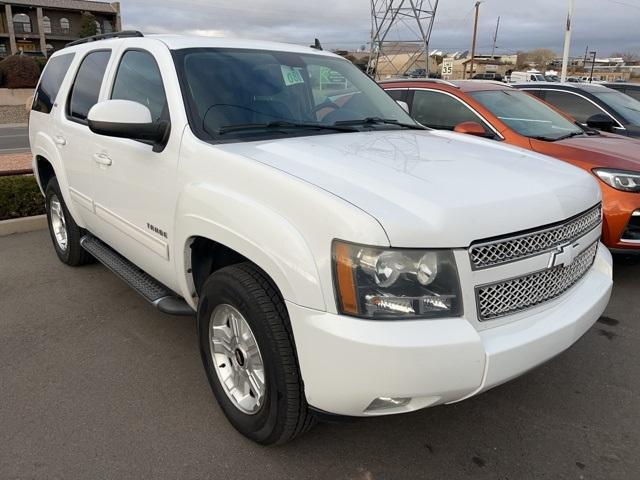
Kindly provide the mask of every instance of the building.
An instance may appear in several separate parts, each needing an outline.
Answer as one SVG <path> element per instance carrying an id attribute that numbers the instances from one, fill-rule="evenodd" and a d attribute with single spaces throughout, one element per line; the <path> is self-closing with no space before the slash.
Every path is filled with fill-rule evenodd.
<path id="1" fill-rule="evenodd" d="M 515 70 L 517 61 L 517 55 L 475 55 L 473 65 L 473 72 L 470 72 L 471 66 L 471 60 L 468 54 L 465 56 L 446 56 L 445 60 L 450 67 L 450 73 L 445 75 L 442 71 L 443 78 L 452 79 L 457 79 L 470 78 L 478 74 L 494 73 L 505 77 L 508 71 Z M 445 62 L 442 63 L 444 68 Z"/>
<path id="2" fill-rule="evenodd" d="M 32 55 L 40 55 L 45 56 L 63 47 L 69 42 L 80 38 L 80 30 L 84 19 L 83 15 L 91 14 L 95 19 L 97 33 L 107 33 L 121 30 L 120 2 L 111 3 L 98 1 L 76 0 L 0 0 L 0 57 L 23 52 Z"/>

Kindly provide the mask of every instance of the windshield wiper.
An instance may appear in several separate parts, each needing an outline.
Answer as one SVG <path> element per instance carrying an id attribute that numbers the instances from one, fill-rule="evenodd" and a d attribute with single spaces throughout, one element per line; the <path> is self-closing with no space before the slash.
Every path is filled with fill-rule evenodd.
<path id="1" fill-rule="evenodd" d="M 300 123 L 285 121 L 275 121 L 266 123 L 245 124 L 229 125 L 220 127 L 217 132 L 220 136 L 229 133 L 246 130 L 254 130 L 301 129 L 307 129 L 328 130 L 342 132 L 357 132 L 358 130 L 354 128 L 343 127 L 338 125 L 326 125 L 311 123 Z"/>
<path id="2" fill-rule="evenodd" d="M 530 138 L 532 138 L 538 140 L 550 142 L 554 142 L 570 138 L 575 136 L 579 136 L 585 134 L 585 132 L 580 131 L 582 132 L 573 132 L 557 137 L 535 136 Z"/>
<path id="3" fill-rule="evenodd" d="M 337 121 L 333 124 L 337 126 L 350 125 L 383 125 L 385 124 L 398 126 L 409 129 L 420 130 L 427 130 L 427 128 L 418 124 L 412 124 L 402 123 L 397 120 L 393 119 L 386 119 L 378 117 L 365 117 L 367 118 L 360 119 Z"/>

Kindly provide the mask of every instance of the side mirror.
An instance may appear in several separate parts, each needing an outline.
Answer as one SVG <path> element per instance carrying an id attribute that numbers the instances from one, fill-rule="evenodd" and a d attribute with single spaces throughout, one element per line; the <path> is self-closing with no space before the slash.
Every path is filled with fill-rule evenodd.
<path id="1" fill-rule="evenodd" d="M 486 137 L 487 133 L 484 127 L 480 124 L 476 122 L 470 121 L 462 122 L 455 126 L 454 130 L 455 132 L 465 134 L 477 136 Z"/>
<path id="2" fill-rule="evenodd" d="M 587 119 L 587 126 L 591 128 L 609 132 L 613 130 L 615 123 L 613 119 L 607 115 L 602 113 L 599 113 L 592 116 Z"/>
<path id="3" fill-rule="evenodd" d="M 88 125 L 91 131 L 100 135 L 151 142 L 157 145 L 165 145 L 169 132 L 169 123 L 164 121 L 153 121 L 149 108 L 139 103 L 127 100 L 108 100 L 95 104 L 88 113 Z"/>
<path id="4" fill-rule="evenodd" d="M 409 113 L 409 106 L 406 102 L 399 100 L 396 101 L 399 106 L 401 106 L 406 113 Z"/>

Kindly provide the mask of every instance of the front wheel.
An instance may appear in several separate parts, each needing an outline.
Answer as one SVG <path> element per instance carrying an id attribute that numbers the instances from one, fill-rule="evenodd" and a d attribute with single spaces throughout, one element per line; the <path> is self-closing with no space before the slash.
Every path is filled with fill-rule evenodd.
<path id="1" fill-rule="evenodd" d="M 296 357 L 292 334 L 286 307 L 279 293 L 263 272 L 251 264 L 243 263 L 222 269 L 211 275 L 204 285 L 198 310 L 198 332 L 203 363 L 214 394 L 228 419 L 240 433 L 261 444 L 280 444 L 288 442 L 311 427 L 314 419 L 307 405 Z"/>

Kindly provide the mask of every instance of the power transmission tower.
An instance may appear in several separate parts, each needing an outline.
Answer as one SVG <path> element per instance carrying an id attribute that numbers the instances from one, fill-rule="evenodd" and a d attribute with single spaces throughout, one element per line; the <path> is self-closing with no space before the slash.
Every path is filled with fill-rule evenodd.
<path id="1" fill-rule="evenodd" d="M 438 6 L 439 0 L 371 0 L 371 38 L 369 62 L 367 68 L 367 73 L 372 76 L 397 76 L 405 73 L 409 68 L 413 67 L 424 53 L 424 60 L 425 76 L 429 75 L 429 43 Z"/>

